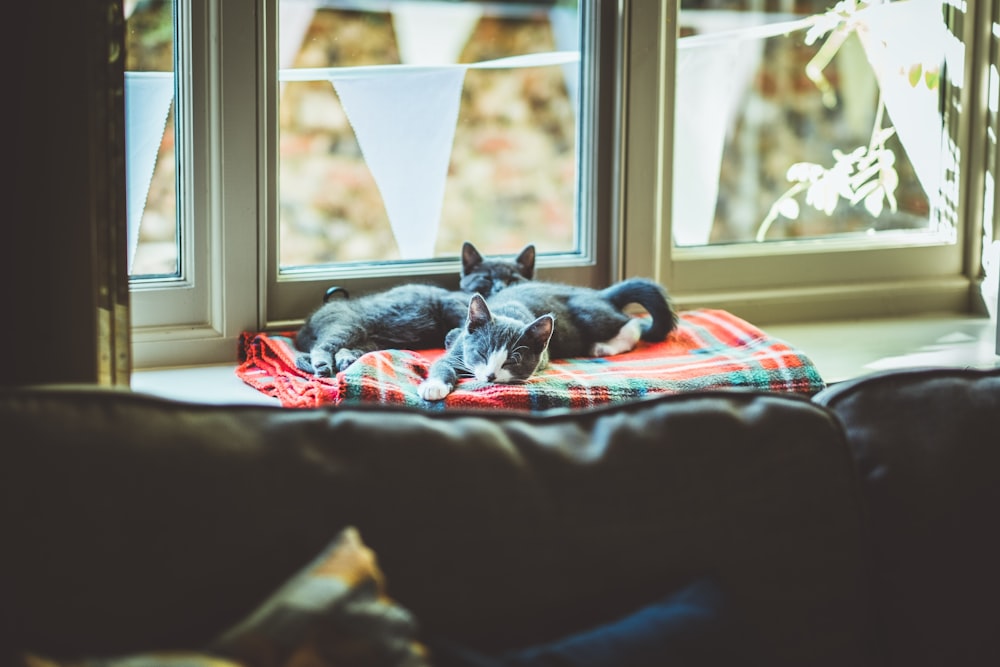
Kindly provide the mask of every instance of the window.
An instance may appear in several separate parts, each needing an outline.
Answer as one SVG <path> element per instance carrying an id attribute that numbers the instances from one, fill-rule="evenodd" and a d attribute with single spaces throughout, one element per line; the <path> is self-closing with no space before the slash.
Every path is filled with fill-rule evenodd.
<path id="1" fill-rule="evenodd" d="M 543 254 L 540 264 L 554 277 L 597 284 L 606 280 L 610 259 L 614 95 L 605 86 L 597 68 L 614 62 L 613 2 L 155 1 L 129 7 L 129 26 L 159 25 L 139 20 L 140 11 L 172 15 L 175 70 L 177 190 L 176 271 L 132 272 L 135 349 L 139 366 L 232 359 L 239 332 L 265 326 L 290 326 L 317 305 L 329 284 L 341 284 L 353 290 L 378 289 L 407 278 L 454 284 L 463 239 L 475 242 L 485 253 L 514 253 L 533 242 Z M 433 40 L 413 40 L 434 25 Z M 546 234 L 525 225 L 538 220 Z"/>
<path id="2" fill-rule="evenodd" d="M 302 317 L 331 283 L 376 289 L 409 275 L 454 285 L 462 241 L 469 240 L 484 252 L 514 254 L 533 242 L 552 273 L 597 284 L 608 274 L 608 231 L 596 223 L 610 216 L 610 189 L 594 187 L 610 178 L 596 172 L 610 163 L 613 99 L 593 71 L 600 59 L 613 60 L 613 35 L 599 29 L 598 11 L 610 2 L 418 2 L 398 0 L 383 2 L 280 0 L 277 4 L 277 167 L 266 247 L 273 250 L 266 263 L 267 321 L 287 321 Z"/>
<path id="3" fill-rule="evenodd" d="M 147 3 L 139 7 L 138 0 L 123 3 L 127 22 L 126 39 L 126 120 L 128 156 L 127 180 L 129 273 L 132 277 L 145 279 L 178 277 L 179 273 L 179 256 L 177 208 L 174 101 L 174 15 L 172 2 Z"/>
<path id="4" fill-rule="evenodd" d="M 657 88 L 630 86 L 626 202 L 639 214 L 626 216 L 625 272 L 650 274 L 671 287 L 680 306 L 721 306 L 760 322 L 902 314 L 917 311 L 964 310 L 969 308 L 980 217 L 982 158 L 975 147 L 982 142 L 982 62 L 976 54 L 978 14 L 993 3 L 941 3 L 934 0 L 903 0 L 874 7 L 844 1 L 826 13 L 824 4 L 772 3 L 719 3 L 684 1 L 678 10 L 672 2 L 660 2 L 660 16 L 653 20 L 631 4 L 630 52 L 659 54 L 659 71 L 639 74 Z M 874 135 L 896 159 L 895 211 L 885 196 L 868 207 L 861 180 L 857 202 L 842 187 L 825 211 L 811 206 L 807 187 L 783 209 L 782 194 L 819 168 L 833 170 L 837 159 L 869 146 Z M 760 242 L 755 239 L 773 206 L 782 211 Z M 901 108 L 887 93 L 911 93 Z M 723 49 L 728 67 L 700 61 L 719 57 Z M 915 118 L 930 119 L 915 129 L 902 127 Z M 660 133 L 654 142 L 645 129 L 653 125 Z M 679 25 L 680 39 L 667 26 Z M 826 66 L 810 72 L 810 62 Z M 724 101 L 717 93 L 737 94 Z M 704 127 L 714 118 L 716 130 Z M 677 71 L 674 81 L 663 74 Z"/>
<path id="5" fill-rule="evenodd" d="M 879 8 L 850 3 L 683 0 L 525 0 L 518 2 L 445 2 L 414 0 L 139 0 L 127 3 L 130 84 L 146 84 L 129 123 L 130 210 L 142 210 L 132 270 L 135 358 L 139 366 L 233 361 L 239 333 L 253 328 L 294 328 L 333 283 L 364 292 L 414 278 L 454 286 L 461 241 L 470 240 L 486 253 L 513 253 L 535 242 L 544 278 L 598 285 L 628 275 L 650 275 L 668 287 L 679 307 L 719 306 L 759 322 L 968 309 L 975 291 L 986 207 L 984 191 L 986 102 L 983 23 L 998 1 L 942 4 L 936 0 L 899 0 Z M 133 152 L 141 119 L 158 150 L 149 176 L 150 153 Z M 889 73 L 904 73 L 904 109 L 888 99 Z M 911 48 L 885 66 L 884 48 Z"/>

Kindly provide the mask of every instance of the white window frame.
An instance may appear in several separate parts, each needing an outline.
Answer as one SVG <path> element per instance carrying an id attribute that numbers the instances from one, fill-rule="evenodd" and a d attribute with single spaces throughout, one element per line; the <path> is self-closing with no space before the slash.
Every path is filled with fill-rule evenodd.
<path id="1" fill-rule="evenodd" d="M 900 243 L 895 239 L 866 241 L 864 248 L 849 240 L 803 241 L 694 248 L 674 248 L 671 239 L 673 112 L 678 0 L 624 0 L 628 74 L 624 134 L 623 222 L 624 274 L 652 276 L 670 289 L 679 308 L 719 307 L 759 323 L 832 320 L 940 312 L 969 312 L 978 309 L 978 236 L 981 232 L 982 163 L 978 148 L 983 142 L 985 94 L 980 80 L 984 73 L 981 55 L 975 63 L 967 56 L 966 81 L 961 93 L 963 110 L 958 131 L 962 145 L 961 168 L 965 178 L 959 198 L 957 240 L 954 245 Z M 991 0 L 969 0 L 963 42 L 975 44 L 977 25 L 982 33 Z"/>
<path id="2" fill-rule="evenodd" d="M 261 150 L 258 140 L 258 44 L 261 31 L 259 6 L 240 0 L 177 1 L 175 122 L 178 128 L 178 202 L 180 279 L 139 282 L 132 290 L 133 358 L 135 368 L 148 368 L 233 362 L 241 332 L 258 324 L 259 318 L 258 222 L 261 199 L 267 194 L 257 187 Z"/>
<path id="3" fill-rule="evenodd" d="M 543 278 L 595 285 L 634 275 L 650 276 L 668 287 L 678 308 L 721 307 L 757 323 L 844 319 L 926 312 L 969 312 L 977 309 L 984 159 L 985 113 L 985 66 L 967 67 L 960 132 L 967 150 L 961 155 L 965 186 L 960 193 L 958 243 L 953 246 L 892 246 L 862 249 L 827 240 L 809 250 L 782 244 L 674 249 L 670 241 L 673 90 L 678 0 L 598 0 L 603 50 L 616 41 L 601 62 L 584 63 L 585 74 L 601 85 L 599 118 L 583 118 L 583 132 L 597 134 L 595 169 L 582 183 L 595 191 L 583 213 L 593 220 L 594 235 L 583 240 L 580 256 L 542 257 L 540 264 Z M 276 0 L 179 0 L 179 47 L 191 46 L 178 65 L 178 114 L 180 146 L 178 168 L 182 279 L 145 284 L 132 290 L 134 367 L 140 368 L 234 362 L 242 331 L 296 327 L 333 282 L 362 291 L 382 288 L 407 277 L 373 269 L 355 277 L 331 271 L 307 282 L 286 280 L 277 273 L 276 170 L 270 165 L 277 153 Z M 988 41 L 989 13 L 997 0 L 969 0 L 965 40 Z M 408 276 L 452 284 L 459 268 L 457 260 L 412 268 Z M 976 54 L 982 64 L 986 46 Z"/>
<path id="4" fill-rule="evenodd" d="M 580 194 L 578 199 L 581 234 L 578 253 L 540 255 L 538 261 L 539 274 L 547 279 L 598 286 L 607 283 L 613 274 L 611 248 L 612 226 L 600 223 L 609 219 L 612 212 L 612 172 L 614 144 L 615 82 L 617 78 L 607 61 L 603 72 L 595 54 L 604 48 L 614 62 L 617 25 L 615 0 L 579 0 L 581 20 L 590 32 L 583 41 L 593 47 L 581 60 L 581 76 L 600 106 L 596 110 L 583 104 L 578 133 L 591 141 L 578 140 Z M 319 305 L 319 299 L 332 284 L 344 286 L 352 293 L 386 289 L 408 277 L 455 288 L 460 268 L 460 259 L 420 262 L 395 262 L 383 265 L 324 267 L 283 274 L 279 272 L 277 251 L 278 224 L 267 224 L 264 245 L 269 251 L 264 263 L 267 300 L 265 318 L 267 328 L 293 328 L 301 324 L 302 317 Z M 265 77 L 266 115 L 276 119 L 278 111 L 278 84 L 274 77 Z M 268 136 L 263 139 L 272 147 L 277 144 L 277 124 L 264 122 Z M 268 52 L 265 72 L 277 72 L 277 54 Z M 277 192 L 276 176 L 270 174 L 263 176 L 267 192 Z M 265 214 L 268 220 L 277 220 L 277 201 L 273 197 Z M 276 45 L 277 37 L 274 24 L 263 40 L 265 44 Z M 276 5 L 276 0 L 268 0 L 265 5 Z"/>
<path id="5" fill-rule="evenodd" d="M 309 272 L 308 276 L 280 277 L 277 265 L 277 145 L 277 25 L 277 0 L 178 0 L 178 139 L 178 152 L 181 279 L 140 282 L 132 290 L 134 367 L 147 368 L 234 362 L 242 331 L 293 328 L 317 305 L 326 287 L 336 282 L 356 293 L 382 289 L 411 277 L 456 287 L 459 259 L 418 264 Z M 588 11 L 600 12 L 601 34 L 591 34 L 598 49 L 611 49 L 611 59 L 583 59 L 582 71 L 593 86 L 601 85 L 598 110 L 584 114 L 579 125 L 584 136 L 597 137 L 589 160 L 582 160 L 580 215 L 585 217 L 579 253 L 539 257 L 539 274 L 548 279 L 599 286 L 614 276 L 613 224 L 597 224 L 613 219 L 616 90 L 615 86 L 616 0 L 588 0 Z"/>

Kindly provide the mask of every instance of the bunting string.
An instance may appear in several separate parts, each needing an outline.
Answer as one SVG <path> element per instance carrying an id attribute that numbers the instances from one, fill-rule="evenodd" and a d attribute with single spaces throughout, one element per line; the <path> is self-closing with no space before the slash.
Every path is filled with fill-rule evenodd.
<path id="1" fill-rule="evenodd" d="M 446 61 L 458 58 L 460 41 L 467 40 L 479 15 L 470 11 L 463 15 L 463 26 L 449 46 L 434 50 L 426 43 L 407 46 L 404 64 L 349 67 L 279 68 L 279 82 L 329 81 L 339 97 L 380 192 L 403 259 L 425 259 L 433 256 L 465 73 L 471 69 L 481 70 L 553 66 L 564 67 L 568 90 L 575 100 L 581 55 L 575 22 L 567 17 L 552 21 L 561 50 L 465 64 Z M 707 220 L 710 230 L 716 199 L 712 192 L 697 194 L 704 184 L 717 187 L 723 141 L 738 111 L 740 100 L 761 56 L 762 40 L 810 28 L 818 17 L 774 21 L 775 16 L 753 15 L 729 30 L 713 24 L 710 32 L 678 39 L 677 118 L 675 125 L 675 163 L 685 167 L 674 171 L 674 205 L 675 239 L 681 246 L 708 243 L 707 232 L 695 229 L 698 220 Z M 940 168 L 940 147 L 910 148 L 914 141 L 940 135 L 940 118 L 930 91 L 889 81 L 899 58 L 893 50 L 909 49 L 917 38 L 925 63 L 942 61 L 939 30 L 930 13 L 939 10 L 940 0 L 906 0 L 859 11 L 854 19 L 862 22 L 871 17 L 863 44 L 884 92 L 891 88 L 901 101 L 890 103 L 889 110 L 926 189 L 934 188 Z M 173 73 L 128 72 L 125 81 L 129 258 L 130 267 L 138 239 L 138 229 L 174 91 Z M 900 25 L 916 25 L 918 17 L 924 29 L 900 42 Z M 299 20 L 293 41 L 300 43 L 310 21 L 307 10 Z M 394 19 L 402 30 L 414 20 L 401 5 Z M 705 97 L 734 91 L 735 95 L 721 101 Z M 705 210 L 694 210 L 700 200 Z M 461 11 L 452 6 L 440 11 Z"/>

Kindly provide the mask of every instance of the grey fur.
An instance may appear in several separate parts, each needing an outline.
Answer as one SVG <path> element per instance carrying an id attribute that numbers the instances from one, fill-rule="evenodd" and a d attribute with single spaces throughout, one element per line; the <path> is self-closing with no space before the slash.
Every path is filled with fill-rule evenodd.
<path id="1" fill-rule="evenodd" d="M 480 294 L 487 298 L 509 286 L 534 279 L 535 263 L 535 249 L 533 245 L 528 245 L 513 259 L 494 257 L 485 259 L 471 243 L 465 241 L 462 248 L 462 267 L 460 275 L 460 289 L 465 292 Z"/>
<path id="2" fill-rule="evenodd" d="M 677 320 L 664 288 L 651 280 L 633 277 L 601 290 L 580 286 L 538 281 L 513 285 L 490 298 L 487 303 L 493 311 L 502 313 L 514 303 L 536 316 L 547 313 L 554 314 L 555 326 L 548 354 L 553 358 L 589 356 L 593 344 L 614 338 L 631 317 L 622 310 L 632 303 L 640 305 L 651 315 L 651 320 L 642 321 L 641 339 L 652 342 L 663 341 L 676 326 Z"/>
<path id="3" fill-rule="evenodd" d="M 447 332 L 463 323 L 468 309 L 469 295 L 432 285 L 408 284 L 356 298 L 330 300 L 312 314 L 296 335 L 296 346 L 303 354 L 297 355 L 296 364 L 300 369 L 321 377 L 328 377 L 347 367 L 365 353 L 382 349 L 422 349 L 442 346 Z"/>

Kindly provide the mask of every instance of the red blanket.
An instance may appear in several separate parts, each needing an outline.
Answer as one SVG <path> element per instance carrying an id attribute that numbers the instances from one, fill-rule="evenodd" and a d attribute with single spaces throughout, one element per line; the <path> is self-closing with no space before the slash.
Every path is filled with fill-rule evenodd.
<path id="1" fill-rule="evenodd" d="M 523 385 L 486 384 L 467 378 L 442 402 L 428 402 L 417 396 L 417 387 L 426 377 L 430 365 L 444 350 L 385 350 L 366 354 L 346 370 L 331 378 L 317 378 L 295 367 L 294 332 L 244 333 L 241 343 L 241 362 L 236 372 L 243 381 L 270 396 L 278 397 L 284 407 L 300 407 L 367 402 L 402 404 L 438 409 L 459 407 L 535 411 L 557 408 L 580 408 L 635 399 L 654 394 L 732 387 L 812 394 L 826 386 L 814 365 L 803 353 L 726 311 L 705 309 L 682 312 L 678 329 L 661 343 L 642 343 L 632 352 L 605 358 L 578 358 L 554 360 Z"/>

